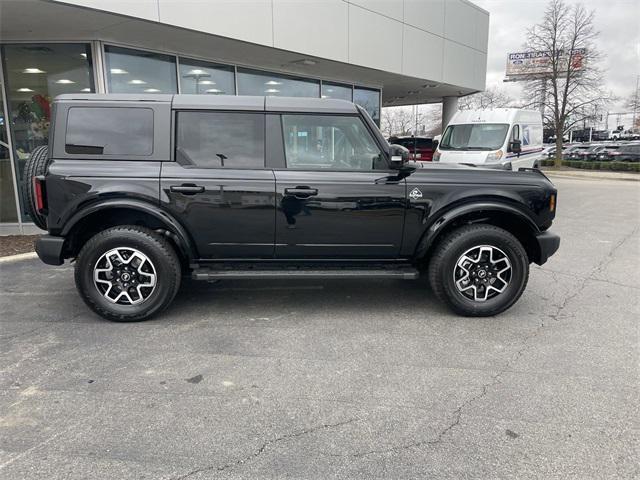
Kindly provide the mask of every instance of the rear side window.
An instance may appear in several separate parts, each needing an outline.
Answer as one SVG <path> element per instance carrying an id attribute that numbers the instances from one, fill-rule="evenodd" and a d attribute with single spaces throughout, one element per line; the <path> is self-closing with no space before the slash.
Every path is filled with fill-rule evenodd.
<path id="1" fill-rule="evenodd" d="M 258 113 L 200 112 L 177 112 L 176 157 L 179 163 L 197 166 L 203 168 L 224 168 L 255 169 L 264 167 L 265 115 Z"/>
<path id="2" fill-rule="evenodd" d="M 68 112 L 65 145 L 65 151 L 69 154 L 100 155 L 146 156 L 153 154 L 153 110 L 149 108 L 119 107 L 71 107 Z"/>

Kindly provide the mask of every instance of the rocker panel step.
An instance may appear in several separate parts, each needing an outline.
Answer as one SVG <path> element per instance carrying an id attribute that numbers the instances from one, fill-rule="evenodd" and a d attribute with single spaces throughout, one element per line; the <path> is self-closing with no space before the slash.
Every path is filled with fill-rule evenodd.
<path id="1" fill-rule="evenodd" d="M 246 279 L 322 279 L 339 278 L 348 279 L 353 278 L 386 279 L 392 278 L 408 280 L 418 279 L 419 273 L 415 268 L 406 267 L 404 268 L 363 268 L 313 269 L 309 268 L 255 269 L 222 269 L 200 268 L 193 271 L 192 278 L 196 280 Z"/>

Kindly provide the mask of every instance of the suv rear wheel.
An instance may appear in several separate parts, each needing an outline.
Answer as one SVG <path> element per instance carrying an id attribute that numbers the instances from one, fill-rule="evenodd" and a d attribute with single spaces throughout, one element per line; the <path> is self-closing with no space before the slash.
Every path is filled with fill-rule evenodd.
<path id="1" fill-rule="evenodd" d="M 77 288 L 85 303 L 95 312 L 106 319 L 123 322 L 145 320 L 162 311 L 171 303 L 179 288 L 181 276 L 180 262 L 175 251 L 168 241 L 149 229 L 136 226 L 118 226 L 102 231 L 91 238 L 80 251 L 75 266 L 75 279 Z"/>
<path id="2" fill-rule="evenodd" d="M 490 225 L 479 224 L 461 227 L 451 232 L 437 245 L 429 265 L 429 279 L 431 287 L 437 297 L 459 314 L 470 316 L 491 316 L 502 312 L 510 307 L 519 299 L 527 284 L 529 271 L 529 262 L 527 254 L 520 242 L 510 233 L 500 228 Z"/>

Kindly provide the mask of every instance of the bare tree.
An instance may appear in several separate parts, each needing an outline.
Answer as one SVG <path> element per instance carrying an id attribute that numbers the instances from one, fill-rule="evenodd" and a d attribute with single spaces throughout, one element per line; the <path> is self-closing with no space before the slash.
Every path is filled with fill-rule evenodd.
<path id="1" fill-rule="evenodd" d="M 636 92 L 628 97 L 625 103 L 625 108 L 629 109 L 631 111 L 636 111 L 640 110 L 640 92 L 636 91 Z"/>
<path id="2" fill-rule="evenodd" d="M 380 129 L 383 134 L 388 137 L 394 134 L 395 129 L 395 125 L 394 110 L 390 108 L 382 108 L 381 113 L 381 120 Z"/>
<path id="3" fill-rule="evenodd" d="M 428 105 L 419 105 L 417 109 L 411 106 L 401 107 L 387 107 L 382 109 L 381 126 L 381 131 L 388 137 L 394 136 L 421 135 L 431 137 L 440 133 L 442 108 L 441 104 L 432 104 Z"/>
<path id="4" fill-rule="evenodd" d="M 481 92 L 460 98 L 459 100 L 458 107 L 461 110 L 484 110 L 494 108 L 502 108 L 514 106 L 514 99 L 507 94 L 503 90 L 493 87 Z"/>
<path id="5" fill-rule="evenodd" d="M 640 118 L 637 113 L 640 112 L 640 76 L 638 76 L 636 86 L 634 93 L 630 95 L 625 103 L 625 107 L 633 112 L 632 129 L 634 131 L 640 129 Z"/>
<path id="6" fill-rule="evenodd" d="M 424 109 L 418 109 L 417 116 L 415 110 L 411 107 L 389 107 L 382 109 L 381 130 L 386 136 L 403 136 L 413 134 L 417 134 L 416 129 L 419 131 L 425 128 L 425 124 L 429 118 L 425 113 Z"/>
<path id="7" fill-rule="evenodd" d="M 563 136 L 572 126 L 591 117 L 595 109 L 611 99 L 611 95 L 604 91 L 603 74 L 597 66 L 600 55 L 593 43 L 598 34 L 594 27 L 594 12 L 586 10 L 582 4 L 567 5 L 563 0 L 551 0 L 546 8 L 542 22 L 528 31 L 526 47 L 528 51 L 545 53 L 548 58 L 550 74 L 544 78 L 531 78 L 525 92 L 538 98 L 547 125 L 554 126 L 556 141 L 556 165 L 560 166 Z"/>

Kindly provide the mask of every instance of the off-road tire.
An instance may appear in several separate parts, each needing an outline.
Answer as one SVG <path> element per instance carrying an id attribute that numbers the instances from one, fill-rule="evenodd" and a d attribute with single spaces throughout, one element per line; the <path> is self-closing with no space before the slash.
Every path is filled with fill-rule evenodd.
<path id="1" fill-rule="evenodd" d="M 505 230 L 492 225 L 482 224 L 475 224 L 461 227 L 447 234 L 436 246 L 429 263 L 428 272 L 429 282 L 432 290 L 438 298 L 455 312 L 461 315 L 479 317 L 496 315 L 508 309 L 520 298 L 527 284 L 529 272 L 529 261 L 526 251 L 517 238 Z M 462 254 L 474 246 L 487 245 L 499 248 L 510 259 L 512 270 L 511 279 L 504 292 L 484 301 L 476 301 L 466 297 L 456 288 L 454 278 L 454 271 L 456 263 Z"/>
<path id="2" fill-rule="evenodd" d="M 47 230 L 46 217 L 37 211 L 36 201 L 33 180 L 34 177 L 45 174 L 49 165 L 50 160 L 48 152 L 48 146 L 41 146 L 36 148 L 31 152 L 30 156 L 25 165 L 23 176 L 23 189 L 25 200 L 24 204 L 26 212 L 34 223 L 39 229 Z"/>
<path id="3" fill-rule="evenodd" d="M 75 281 L 77 289 L 85 303 L 96 313 L 106 319 L 118 322 L 131 322 L 145 320 L 165 310 L 172 301 L 179 289 L 181 278 L 181 267 L 180 261 L 172 245 L 164 238 L 147 228 L 129 225 L 110 228 L 98 233 L 89 240 L 80 251 L 75 264 Z M 112 303 L 98 290 L 93 278 L 94 267 L 103 254 L 114 248 L 135 248 L 149 258 L 156 270 L 156 287 L 145 301 L 137 305 L 123 305 Z"/>

